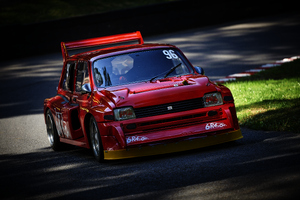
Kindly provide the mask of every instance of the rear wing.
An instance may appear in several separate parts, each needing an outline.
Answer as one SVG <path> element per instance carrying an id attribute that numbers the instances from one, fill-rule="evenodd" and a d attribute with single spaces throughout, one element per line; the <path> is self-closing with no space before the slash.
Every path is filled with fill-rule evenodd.
<path id="1" fill-rule="evenodd" d="M 144 42 L 141 34 L 140 31 L 135 31 L 137 32 L 121 34 L 101 37 L 88 39 L 70 42 L 61 42 L 61 48 L 62 52 L 63 60 L 64 61 L 69 57 L 68 50 L 84 48 L 87 48 L 97 46 L 112 44 L 125 42 L 134 41 L 138 40 L 139 44 L 143 44 Z"/>

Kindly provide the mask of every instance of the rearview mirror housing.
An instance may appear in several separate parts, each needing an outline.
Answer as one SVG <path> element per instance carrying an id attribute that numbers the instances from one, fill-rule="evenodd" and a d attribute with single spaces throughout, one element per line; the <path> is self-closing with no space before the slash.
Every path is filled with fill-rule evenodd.
<path id="1" fill-rule="evenodd" d="M 81 90 L 81 94 L 91 93 L 91 90 L 90 83 L 86 83 L 82 85 Z"/>

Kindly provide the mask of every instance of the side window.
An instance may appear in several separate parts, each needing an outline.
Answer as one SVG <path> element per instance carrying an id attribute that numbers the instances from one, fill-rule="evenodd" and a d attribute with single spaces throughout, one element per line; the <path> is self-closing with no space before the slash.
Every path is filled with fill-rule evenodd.
<path id="1" fill-rule="evenodd" d="M 74 87 L 73 88 L 74 80 L 74 74 L 75 66 L 75 62 L 69 62 L 71 63 L 67 63 L 65 71 L 64 79 L 63 84 L 62 86 L 64 90 L 67 90 L 72 92 Z"/>
<path id="2" fill-rule="evenodd" d="M 76 92 L 81 92 L 81 88 L 83 84 L 91 82 L 89 81 L 88 66 L 87 62 L 79 62 L 77 68 L 76 86 Z"/>

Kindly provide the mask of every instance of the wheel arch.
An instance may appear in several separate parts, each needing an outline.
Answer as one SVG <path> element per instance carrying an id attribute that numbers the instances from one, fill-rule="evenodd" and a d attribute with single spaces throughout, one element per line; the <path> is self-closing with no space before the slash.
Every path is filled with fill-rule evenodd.
<path id="1" fill-rule="evenodd" d="M 50 107 L 49 106 L 45 106 L 44 111 L 43 115 L 44 113 L 44 120 L 46 124 L 46 115 L 49 109 L 52 114 Z"/>

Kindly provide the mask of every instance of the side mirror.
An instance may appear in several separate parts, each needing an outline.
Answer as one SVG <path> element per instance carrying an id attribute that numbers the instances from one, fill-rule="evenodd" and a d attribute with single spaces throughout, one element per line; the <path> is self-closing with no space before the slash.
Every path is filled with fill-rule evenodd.
<path id="1" fill-rule="evenodd" d="M 82 85 L 81 89 L 81 91 L 82 89 L 81 94 L 91 93 L 91 90 L 90 83 L 86 83 Z"/>
<path id="2" fill-rule="evenodd" d="M 193 67 L 195 68 L 196 72 L 202 75 L 205 75 L 204 69 L 201 67 L 197 66 Z"/>

